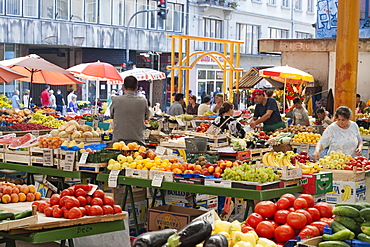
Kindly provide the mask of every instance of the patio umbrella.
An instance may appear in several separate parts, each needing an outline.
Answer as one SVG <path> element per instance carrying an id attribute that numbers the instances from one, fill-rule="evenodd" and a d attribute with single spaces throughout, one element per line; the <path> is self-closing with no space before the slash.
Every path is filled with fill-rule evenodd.
<path id="1" fill-rule="evenodd" d="M 117 81 L 122 83 L 123 80 L 118 72 L 114 66 L 108 63 L 97 61 L 98 62 L 88 63 L 84 63 L 77 65 L 74 66 L 66 70 L 73 74 L 77 77 L 84 79 L 91 80 L 95 80 L 96 82 L 96 93 L 95 108 L 97 111 L 97 101 L 99 90 L 99 81 L 108 81 L 108 83 L 113 80 L 113 81 Z"/>
<path id="2" fill-rule="evenodd" d="M 295 68 L 288 66 L 277 66 L 279 67 L 275 67 L 264 69 L 259 71 L 259 75 L 263 77 L 269 77 L 275 80 L 280 81 L 284 83 L 284 90 L 283 107 L 285 110 L 285 97 L 286 85 L 287 83 L 298 84 L 310 82 L 314 82 L 314 77 L 311 75 L 305 72 Z"/>
<path id="3" fill-rule="evenodd" d="M 6 83 L 10 81 L 15 80 L 17 79 L 26 77 L 26 76 L 19 73 L 7 67 L 0 65 L 0 82 L 4 82 Z"/>
<path id="4" fill-rule="evenodd" d="M 47 61 L 35 54 L 31 54 L 26 56 L 17 58 L 0 61 L 0 65 L 6 66 L 19 73 L 25 75 L 27 77 L 18 79 L 19 80 L 27 82 L 36 83 L 55 85 L 63 85 L 80 84 L 84 84 L 78 80 L 70 73 L 64 69 Z"/>
<path id="5" fill-rule="evenodd" d="M 166 77 L 165 73 L 153 69 L 143 68 L 135 68 L 131 70 L 130 70 L 120 73 L 120 75 L 122 78 L 123 79 L 127 77 L 128 76 L 132 76 L 136 77 L 138 81 L 149 80 L 158 80 L 165 79 Z M 120 82 L 111 81 L 111 84 L 120 84 Z"/>

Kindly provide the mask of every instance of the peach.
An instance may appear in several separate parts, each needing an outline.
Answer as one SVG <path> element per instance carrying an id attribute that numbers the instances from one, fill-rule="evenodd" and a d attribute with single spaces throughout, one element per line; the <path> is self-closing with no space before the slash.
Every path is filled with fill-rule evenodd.
<path id="1" fill-rule="evenodd" d="M 19 197 L 19 201 L 22 202 L 26 201 L 26 194 L 25 194 L 22 192 L 21 191 L 18 195 Z"/>
<path id="2" fill-rule="evenodd" d="M 3 193 L 0 193 L 0 201 L 1 203 L 1 198 L 3 195 Z"/>
<path id="3" fill-rule="evenodd" d="M 223 171 L 221 167 L 216 167 L 215 169 L 215 173 L 217 173 L 221 174 Z"/>
<path id="4" fill-rule="evenodd" d="M 209 166 L 208 168 L 208 172 L 211 174 L 214 173 L 215 169 L 213 166 Z"/>
<path id="5" fill-rule="evenodd" d="M 26 197 L 27 201 L 31 202 L 35 200 L 35 195 L 32 193 L 28 193 Z"/>
<path id="6" fill-rule="evenodd" d="M 9 194 L 5 194 L 4 196 L 3 194 L 2 201 L 4 203 L 9 203 L 11 200 L 11 196 Z"/>
<path id="7" fill-rule="evenodd" d="M 30 193 L 35 193 L 36 191 L 36 187 L 33 185 L 29 185 L 28 188 Z"/>
<path id="8" fill-rule="evenodd" d="M 22 186 L 23 185 L 18 185 L 20 184 L 16 185 L 16 189 L 17 188 L 20 190 Z"/>
<path id="9" fill-rule="evenodd" d="M 9 196 L 12 192 L 12 187 L 8 186 L 4 188 L 3 191 L 4 194 L 9 194 Z"/>
<path id="10" fill-rule="evenodd" d="M 13 203 L 17 203 L 19 201 L 19 197 L 18 194 L 13 193 L 10 195 L 11 199 L 12 204 Z"/>
<path id="11" fill-rule="evenodd" d="M 188 170 L 195 170 L 195 165 L 193 164 L 188 164 Z"/>
<path id="12" fill-rule="evenodd" d="M 195 170 L 200 170 L 198 171 L 202 170 L 202 166 L 200 165 L 196 165 L 194 169 Z"/>
<path id="13" fill-rule="evenodd" d="M 40 192 L 36 192 L 34 193 L 35 197 L 36 200 L 40 200 L 41 198 L 41 193 Z"/>
<path id="14" fill-rule="evenodd" d="M 226 169 L 227 167 L 226 163 L 224 162 L 223 162 L 219 164 L 219 167 L 222 169 Z"/>
<path id="15" fill-rule="evenodd" d="M 15 187 L 12 189 L 12 193 L 17 194 L 19 194 L 19 189 L 16 187 Z"/>
<path id="16" fill-rule="evenodd" d="M 20 192 L 24 192 L 22 193 L 27 194 L 29 193 L 29 189 L 27 185 L 22 185 L 21 190 L 20 188 Z"/>

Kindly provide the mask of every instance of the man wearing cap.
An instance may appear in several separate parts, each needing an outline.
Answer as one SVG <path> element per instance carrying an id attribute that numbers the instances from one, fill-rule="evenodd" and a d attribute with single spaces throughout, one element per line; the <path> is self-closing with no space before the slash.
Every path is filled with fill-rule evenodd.
<path id="1" fill-rule="evenodd" d="M 257 124 L 263 123 L 263 130 L 266 132 L 274 131 L 277 129 L 286 127 L 285 123 L 282 120 L 278 108 L 277 104 L 275 99 L 267 97 L 262 89 L 256 89 L 252 94 L 252 98 L 256 103 L 255 111 L 254 113 L 253 120 L 250 124 L 250 127 L 255 128 Z"/>
<path id="2" fill-rule="evenodd" d="M 221 93 L 217 93 L 215 96 L 215 104 L 211 107 L 211 111 L 214 112 L 218 114 L 219 112 L 219 110 L 223 104 L 223 94 Z"/>

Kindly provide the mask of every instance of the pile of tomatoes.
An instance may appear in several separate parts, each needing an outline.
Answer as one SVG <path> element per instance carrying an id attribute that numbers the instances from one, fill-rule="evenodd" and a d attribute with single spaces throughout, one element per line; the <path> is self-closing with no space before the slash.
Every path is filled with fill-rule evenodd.
<path id="1" fill-rule="evenodd" d="M 59 218 L 63 217 L 67 219 L 75 219 L 80 218 L 86 215 L 89 216 L 96 216 L 113 214 L 122 213 L 122 208 L 118 205 L 114 205 L 114 199 L 109 196 L 105 196 L 105 193 L 101 190 L 95 190 L 91 197 L 88 194 L 89 191 L 93 189 L 91 185 L 75 185 L 62 191 L 60 195 L 58 194 L 53 194 L 49 201 L 43 202 L 38 201 L 33 203 L 33 205 L 37 205 L 37 210 L 45 214 L 45 216 Z"/>
<path id="2" fill-rule="evenodd" d="M 363 168 L 365 171 L 370 170 L 370 160 L 367 159 L 367 158 L 360 156 L 352 158 L 349 162 L 348 162 L 344 168 L 344 170 L 353 170 L 354 168 L 358 171 L 363 171 Z"/>
<path id="3" fill-rule="evenodd" d="M 305 194 L 300 195 L 297 199 L 293 194 L 285 194 L 275 203 L 268 201 L 262 201 L 257 204 L 254 211 L 246 220 L 241 230 L 244 232 L 251 230 L 255 230 L 259 237 L 263 237 L 273 239 L 278 243 L 282 245 L 289 240 L 294 239 L 298 236 L 302 239 L 306 239 L 321 235 L 322 235 L 326 224 L 329 228 L 333 220 L 332 216 L 332 208 L 328 203 L 322 202 L 314 203 L 314 199 L 311 195 Z"/>

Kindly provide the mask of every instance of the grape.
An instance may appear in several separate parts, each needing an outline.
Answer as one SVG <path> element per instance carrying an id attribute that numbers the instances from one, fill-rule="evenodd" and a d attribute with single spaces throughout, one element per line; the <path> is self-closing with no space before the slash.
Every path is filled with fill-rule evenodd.
<path id="1" fill-rule="evenodd" d="M 279 176 L 269 167 L 270 168 L 254 168 L 249 165 L 251 164 L 244 163 L 244 164 L 236 167 L 230 168 L 225 169 L 223 176 L 224 181 L 225 180 L 244 181 L 248 181 L 261 183 L 272 182 L 279 180 Z"/>

